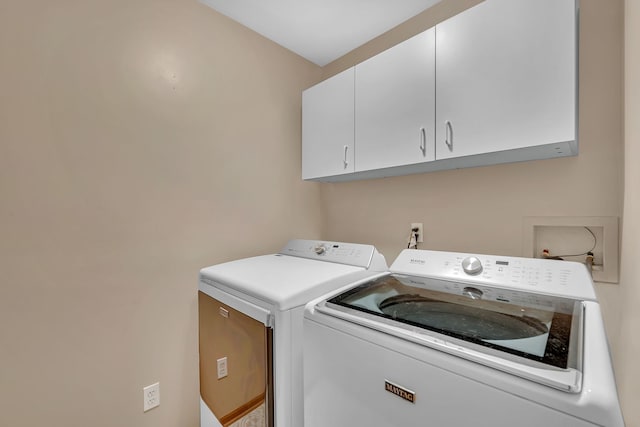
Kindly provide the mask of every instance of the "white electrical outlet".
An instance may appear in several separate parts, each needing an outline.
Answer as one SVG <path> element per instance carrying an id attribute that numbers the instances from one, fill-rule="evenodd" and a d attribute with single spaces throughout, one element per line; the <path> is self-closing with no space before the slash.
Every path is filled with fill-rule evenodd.
<path id="1" fill-rule="evenodd" d="M 228 372 L 227 357 L 222 357 L 224 358 L 217 359 L 217 379 L 221 379 L 227 376 Z"/>
<path id="2" fill-rule="evenodd" d="M 420 243 L 424 241 L 423 230 L 423 223 L 411 223 L 411 230 L 413 230 L 415 228 L 419 229 L 418 230 L 418 235 L 417 242 Z"/>
<path id="3" fill-rule="evenodd" d="M 144 412 L 148 411 L 160 405 L 160 397 L 159 382 L 154 384 L 147 386 L 143 388 L 143 408 Z"/>

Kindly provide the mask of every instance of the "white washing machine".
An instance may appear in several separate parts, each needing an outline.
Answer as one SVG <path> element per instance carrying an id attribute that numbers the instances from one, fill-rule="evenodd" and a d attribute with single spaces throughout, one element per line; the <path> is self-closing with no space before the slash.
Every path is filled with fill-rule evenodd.
<path id="1" fill-rule="evenodd" d="M 304 363 L 305 427 L 471 426 L 514 427 L 550 427 L 623 426 L 605 331 L 591 278 L 583 264 L 559 261 L 415 250 L 404 250 L 391 266 L 390 274 L 336 291 L 309 303 L 305 311 L 304 330 Z"/>
<path id="2" fill-rule="evenodd" d="M 302 330 L 304 307 L 307 302 L 330 291 L 358 281 L 386 274 L 388 269 L 385 259 L 373 246 L 347 243 L 292 240 L 278 253 L 238 260 L 204 268 L 200 271 L 199 290 L 199 328 L 201 427 L 234 426 L 242 419 L 253 418 L 251 425 L 270 427 L 301 427 L 303 423 Z"/>

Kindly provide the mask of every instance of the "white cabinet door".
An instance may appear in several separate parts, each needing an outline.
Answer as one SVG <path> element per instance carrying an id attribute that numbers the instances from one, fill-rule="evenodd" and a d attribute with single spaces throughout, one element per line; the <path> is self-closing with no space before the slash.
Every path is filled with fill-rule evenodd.
<path id="1" fill-rule="evenodd" d="M 435 32 L 432 28 L 355 66 L 355 127 L 356 171 L 362 171 L 424 162 L 434 160 L 435 154 L 435 132 L 434 128 L 435 108 Z"/>
<path id="2" fill-rule="evenodd" d="M 574 0 L 487 0 L 479 5 L 436 25 L 436 99 L 436 159 L 442 159 L 516 149 L 576 140 L 576 5 Z"/>
<path id="3" fill-rule="evenodd" d="M 339 175 L 354 172 L 354 68 L 350 68 L 304 91 L 302 97 L 302 178 L 307 179 Z"/>

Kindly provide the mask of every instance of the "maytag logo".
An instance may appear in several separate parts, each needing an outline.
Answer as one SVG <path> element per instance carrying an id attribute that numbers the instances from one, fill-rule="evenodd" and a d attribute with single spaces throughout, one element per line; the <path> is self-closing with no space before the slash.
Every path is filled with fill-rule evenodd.
<path id="1" fill-rule="evenodd" d="M 385 390 L 393 394 L 402 398 L 403 399 L 415 404 L 416 395 L 414 392 L 397 385 L 385 380 Z"/>
<path id="2" fill-rule="evenodd" d="M 411 258 L 409 262 L 411 263 L 409 264 L 418 264 L 422 265 L 426 264 L 426 260 L 420 259 Z"/>

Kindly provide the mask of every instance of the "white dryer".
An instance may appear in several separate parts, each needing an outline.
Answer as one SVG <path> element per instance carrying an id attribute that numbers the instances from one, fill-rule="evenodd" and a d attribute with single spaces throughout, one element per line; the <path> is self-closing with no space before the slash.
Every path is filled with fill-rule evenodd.
<path id="1" fill-rule="evenodd" d="M 260 420 L 257 425 L 268 427 L 301 427 L 303 423 L 302 340 L 302 328 L 304 307 L 307 302 L 335 289 L 363 280 L 386 274 L 388 268 L 384 258 L 373 246 L 347 243 L 292 240 L 279 253 L 238 260 L 204 268 L 200 271 L 199 290 L 199 328 L 201 427 L 228 426 L 247 416 Z"/>
<path id="2" fill-rule="evenodd" d="M 559 261 L 415 250 L 404 250 L 390 268 L 391 273 L 332 293 L 307 304 L 304 323 L 304 365 L 305 427 L 402 426 L 582 427 L 593 426 L 620 427 L 623 423 L 603 323 L 590 276 L 583 264 Z"/>

